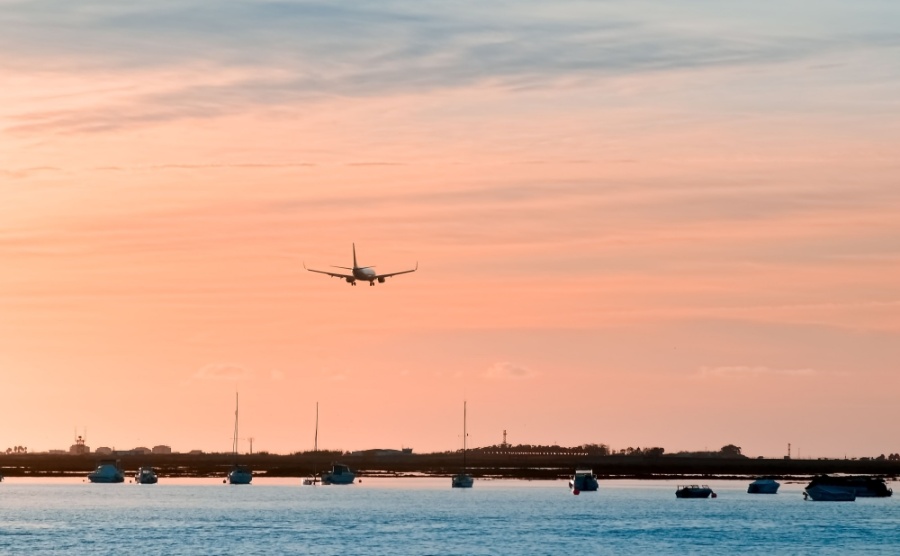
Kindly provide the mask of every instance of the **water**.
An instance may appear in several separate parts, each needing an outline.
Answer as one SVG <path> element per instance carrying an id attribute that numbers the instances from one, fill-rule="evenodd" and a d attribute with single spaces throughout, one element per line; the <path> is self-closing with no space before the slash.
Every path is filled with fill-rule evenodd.
<path id="1" fill-rule="evenodd" d="M 0 485 L 0 554 L 182 555 L 255 554 L 525 555 L 714 553 L 799 554 L 900 554 L 900 499 L 860 499 L 851 503 L 804 502 L 801 484 L 783 484 L 778 495 L 750 495 L 745 492 L 748 481 L 710 483 L 718 499 L 676 500 L 674 481 L 602 481 L 600 492 L 572 496 L 564 481 L 477 480 L 473 489 L 450 489 L 450 478 L 363 478 L 363 483 L 350 486 L 300 486 L 300 479 L 255 479 L 251 486 L 229 486 L 216 479 L 161 479 L 158 485 L 92 485 L 77 479 L 8 479 Z"/>

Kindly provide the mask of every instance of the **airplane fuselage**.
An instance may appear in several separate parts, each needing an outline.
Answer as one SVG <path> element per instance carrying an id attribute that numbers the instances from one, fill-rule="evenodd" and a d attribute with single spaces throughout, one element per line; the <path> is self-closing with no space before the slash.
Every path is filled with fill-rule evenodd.
<path id="1" fill-rule="evenodd" d="M 356 280 L 362 280 L 371 282 L 375 280 L 377 275 L 374 269 L 370 268 L 353 268 L 352 271 L 353 275 Z"/>

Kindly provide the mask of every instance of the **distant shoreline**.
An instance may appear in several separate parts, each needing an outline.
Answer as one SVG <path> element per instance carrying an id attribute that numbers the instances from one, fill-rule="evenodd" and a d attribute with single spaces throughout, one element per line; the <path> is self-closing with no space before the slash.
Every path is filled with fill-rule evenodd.
<path id="1" fill-rule="evenodd" d="M 691 480 L 741 480 L 761 476 L 770 476 L 789 481 L 801 481 L 816 474 L 843 474 L 876 475 L 894 478 L 900 476 L 900 462 L 887 460 L 801 459 L 770 459 L 664 456 L 655 457 L 633 456 L 482 454 L 468 453 L 466 470 L 476 478 L 497 479 L 553 480 L 568 478 L 576 468 L 590 469 L 602 479 Z M 446 477 L 458 472 L 463 464 L 460 453 L 379 455 L 363 454 L 341 454 L 334 452 L 309 452 L 292 455 L 258 454 L 237 456 L 238 462 L 251 468 L 257 477 L 307 477 L 330 468 L 331 463 L 338 461 L 349 466 L 361 477 Z M 182 454 L 112 455 L 13 454 L 0 456 L 0 475 L 7 477 L 61 477 L 85 475 L 94 469 L 100 459 L 117 459 L 125 473 L 133 473 L 140 466 L 154 466 L 161 477 L 224 477 L 235 462 L 232 454 Z"/>

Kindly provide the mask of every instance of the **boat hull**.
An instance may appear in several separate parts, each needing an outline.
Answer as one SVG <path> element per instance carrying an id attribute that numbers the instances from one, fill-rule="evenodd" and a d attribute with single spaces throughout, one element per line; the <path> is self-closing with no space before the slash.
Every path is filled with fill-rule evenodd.
<path id="1" fill-rule="evenodd" d="M 325 473 L 327 474 L 322 475 L 322 485 L 347 485 L 352 484 L 355 480 L 355 476 L 352 474 L 346 474 L 334 475 L 330 473 Z"/>
<path id="2" fill-rule="evenodd" d="M 685 487 L 679 487 L 675 493 L 677 498 L 690 499 L 704 499 L 709 497 L 715 493 L 707 486 L 687 486 Z"/>
<path id="3" fill-rule="evenodd" d="M 856 497 L 855 490 L 846 488 L 822 485 L 813 485 L 807 487 L 804 492 L 804 497 L 808 497 L 814 501 L 847 501 L 845 502 L 855 501 Z"/>
<path id="4" fill-rule="evenodd" d="M 243 485 L 250 484 L 252 480 L 252 472 L 248 470 L 240 468 L 236 468 L 229 472 L 227 478 L 228 483 L 234 485 Z"/>
<path id="5" fill-rule="evenodd" d="M 96 477 L 88 476 L 88 480 L 92 483 L 103 484 L 124 483 L 124 477 L 106 477 L 104 476 L 100 477 Z"/>
<path id="6" fill-rule="evenodd" d="M 823 475 L 814 477 L 807 487 L 807 490 L 811 487 L 821 486 L 831 488 L 837 488 L 852 491 L 856 497 L 888 497 L 892 496 L 892 489 L 890 489 L 882 478 L 871 476 L 834 476 Z"/>
<path id="7" fill-rule="evenodd" d="M 125 479 L 124 473 L 118 467 L 118 463 L 103 462 L 92 472 L 87 476 L 88 480 L 92 483 L 104 484 L 123 483 Z"/>
<path id="8" fill-rule="evenodd" d="M 776 494 L 780 486 L 779 482 L 772 480 L 763 479 L 752 482 L 748 487 L 747 492 L 753 494 Z"/>
<path id="9" fill-rule="evenodd" d="M 576 474 L 569 482 L 570 489 L 582 492 L 590 492 L 597 491 L 599 487 L 596 477 L 592 475 L 582 475 Z"/>
<path id="10" fill-rule="evenodd" d="M 453 476 L 451 484 L 452 488 L 472 488 L 474 483 L 473 477 L 464 473 L 461 473 Z"/>
<path id="11" fill-rule="evenodd" d="M 321 475 L 322 485 L 346 485 L 353 484 L 355 480 L 355 474 L 346 465 L 340 464 L 334 464 L 331 472 L 326 472 Z"/>
<path id="12" fill-rule="evenodd" d="M 158 477 L 155 472 L 152 468 L 147 468 L 141 467 L 135 475 L 134 479 L 136 484 L 156 484 L 158 481 Z"/>

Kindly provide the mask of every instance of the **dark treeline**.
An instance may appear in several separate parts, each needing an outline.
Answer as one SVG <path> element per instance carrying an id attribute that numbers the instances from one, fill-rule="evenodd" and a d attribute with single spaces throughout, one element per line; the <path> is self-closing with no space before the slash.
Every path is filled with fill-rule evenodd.
<path id="1" fill-rule="evenodd" d="M 731 449 L 714 452 L 665 454 L 654 448 L 612 453 L 583 446 L 576 448 L 526 446 L 496 446 L 469 450 L 467 456 L 468 471 L 476 477 L 542 479 L 556 479 L 570 476 L 575 468 L 590 468 L 602 478 L 679 478 L 683 477 L 732 478 L 760 475 L 783 477 L 806 476 L 827 473 L 870 474 L 900 476 L 900 460 L 887 458 L 839 459 L 770 459 L 748 458 Z M 335 452 L 303 452 L 287 455 L 261 453 L 237 457 L 241 464 L 250 466 L 257 477 L 306 477 L 329 468 L 332 462 L 341 462 L 356 470 L 359 476 L 407 476 L 424 475 L 445 476 L 458 472 L 462 464 L 462 452 L 418 454 L 372 450 L 352 453 Z M 125 454 L 114 457 L 130 476 L 139 466 L 154 466 L 161 477 L 224 477 L 235 461 L 232 454 Z M 96 455 L 28 454 L 0 455 L 0 474 L 7 476 L 84 476 L 93 469 L 99 460 L 110 458 Z"/>

